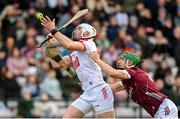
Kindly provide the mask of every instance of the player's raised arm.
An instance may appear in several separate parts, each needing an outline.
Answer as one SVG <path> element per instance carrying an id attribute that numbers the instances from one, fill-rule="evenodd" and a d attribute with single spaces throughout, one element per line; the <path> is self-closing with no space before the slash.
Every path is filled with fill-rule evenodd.
<path id="1" fill-rule="evenodd" d="M 119 70 L 115 69 L 106 63 L 102 60 L 100 58 L 99 54 L 95 52 L 92 52 L 90 56 L 91 56 L 91 57 L 101 68 L 106 74 L 114 78 L 117 78 L 123 80 L 128 79 L 132 78 L 131 77 L 127 71 L 125 70 Z M 127 63 L 123 57 L 119 57 L 117 61 L 117 67 L 119 67 L 119 65 L 122 65 L 123 68 L 129 67 L 133 67 L 134 66 L 133 62 L 129 61 Z"/>
<path id="2" fill-rule="evenodd" d="M 92 52 L 90 56 L 91 56 L 91 57 L 101 68 L 106 74 L 114 78 L 119 78 L 123 80 L 125 79 L 129 79 L 129 77 L 125 71 L 126 70 L 117 70 L 112 67 L 106 63 L 102 60 L 100 58 L 99 54 L 96 52 Z"/>
<path id="3" fill-rule="evenodd" d="M 45 18 L 42 18 L 41 23 L 46 29 L 48 31 L 56 38 L 61 45 L 69 50 L 75 50 L 82 51 L 86 50 L 84 48 L 84 46 L 81 42 L 73 41 L 58 31 L 55 26 L 55 19 L 51 20 L 47 15 Z"/>

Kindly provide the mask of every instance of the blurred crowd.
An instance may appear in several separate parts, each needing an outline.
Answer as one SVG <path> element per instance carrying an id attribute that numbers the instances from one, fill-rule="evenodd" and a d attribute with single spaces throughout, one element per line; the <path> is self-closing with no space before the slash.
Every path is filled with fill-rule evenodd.
<path id="1" fill-rule="evenodd" d="M 112 66 L 116 67 L 115 60 L 124 51 L 130 51 L 135 52 L 142 56 L 143 62 L 141 66 L 153 79 L 156 83 L 159 89 L 175 102 L 176 105 L 180 107 L 180 0 L 30 0 L 0 0 L 0 52 L 0 116 L 11 116 L 11 112 L 8 112 L 7 103 L 8 100 L 18 100 L 18 111 L 16 116 L 21 117 L 54 117 L 58 116 L 57 106 L 53 102 L 52 100 L 64 100 L 65 102 L 76 99 L 82 92 L 81 88 L 71 77 L 67 72 L 61 69 L 53 69 L 44 53 L 44 48 L 36 48 L 35 46 L 46 39 L 47 31 L 44 30 L 40 23 L 36 18 L 36 13 L 41 12 L 51 18 L 56 18 L 56 26 L 60 27 L 72 18 L 74 14 L 80 10 L 87 8 L 89 9 L 88 14 L 71 24 L 61 32 L 70 38 L 73 30 L 77 25 L 83 22 L 88 23 L 95 27 L 98 34 L 95 40 L 102 59 Z M 119 92 L 115 94 L 115 105 L 124 100 L 126 101 L 128 97 L 126 92 Z M 60 46 L 59 45 L 60 56 L 69 54 L 70 52 Z M 108 77 L 104 74 L 105 80 L 109 83 L 113 83 L 119 80 Z M 33 103 L 37 101 L 40 103 L 35 104 Z M 6 115 L 2 115 L 5 114 L 2 110 L 6 111 Z"/>

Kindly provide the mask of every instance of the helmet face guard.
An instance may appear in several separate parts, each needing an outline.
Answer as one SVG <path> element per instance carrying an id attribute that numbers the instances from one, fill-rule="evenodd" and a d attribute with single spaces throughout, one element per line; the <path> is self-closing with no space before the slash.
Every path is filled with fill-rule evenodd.
<path id="1" fill-rule="evenodd" d="M 90 39 L 95 37 L 97 33 L 96 34 L 96 29 L 90 25 L 85 23 L 81 23 L 83 24 L 78 25 L 74 30 L 72 33 L 72 37 L 74 40 L 78 40 L 75 34 L 75 32 L 77 28 L 81 28 L 82 29 L 81 38 L 84 39 Z"/>

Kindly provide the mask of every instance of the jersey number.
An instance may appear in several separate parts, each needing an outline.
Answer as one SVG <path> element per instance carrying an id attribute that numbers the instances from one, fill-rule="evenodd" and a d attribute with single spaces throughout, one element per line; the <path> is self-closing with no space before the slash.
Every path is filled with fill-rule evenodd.
<path id="1" fill-rule="evenodd" d="M 75 68 L 76 70 L 80 65 L 78 57 L 75 57 L 75 61 L 74 59 L 73 64 Z"/>

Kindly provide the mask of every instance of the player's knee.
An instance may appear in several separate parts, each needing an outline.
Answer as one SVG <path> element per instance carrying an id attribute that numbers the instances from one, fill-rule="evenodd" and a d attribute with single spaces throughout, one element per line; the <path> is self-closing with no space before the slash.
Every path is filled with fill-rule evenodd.
<path id="1" fill-rule="evenodd" d="M 81 111 L 76 108 L 72 106 L 68 107 L 68 108 L 65 113 L 64 112 L 63 118 L 82 118 L 84 115 Z"/>
<path id="2" fill-rule="evenodd" d="M 115 118 L 115 116 L 114 112 L 107 112 L 97 115 L 97 118 Z"/>
<path id="3" fill-rule="evenodd" d="M 75 114 L 69 111 L 66 111 L 63 116 L 64 119 L 69 118 L 79 118 L 80 115 L 78 114 L 79 113 Z"/>
<path id="4" fill-rule="evenodd" d="M 115 118 L 115 114 L 114 111 L 109 111 L 111 112 L 105 112 L 97 115 L 97 118 Z"/>
<path id="5" fill-rule="evenodd" d="M 71 118 L 68 116 L 71 116 L 71 113 L 67 110 L 69 109 L 67 109 L 64 114 L 63 117 L 64 118 Z"/>

